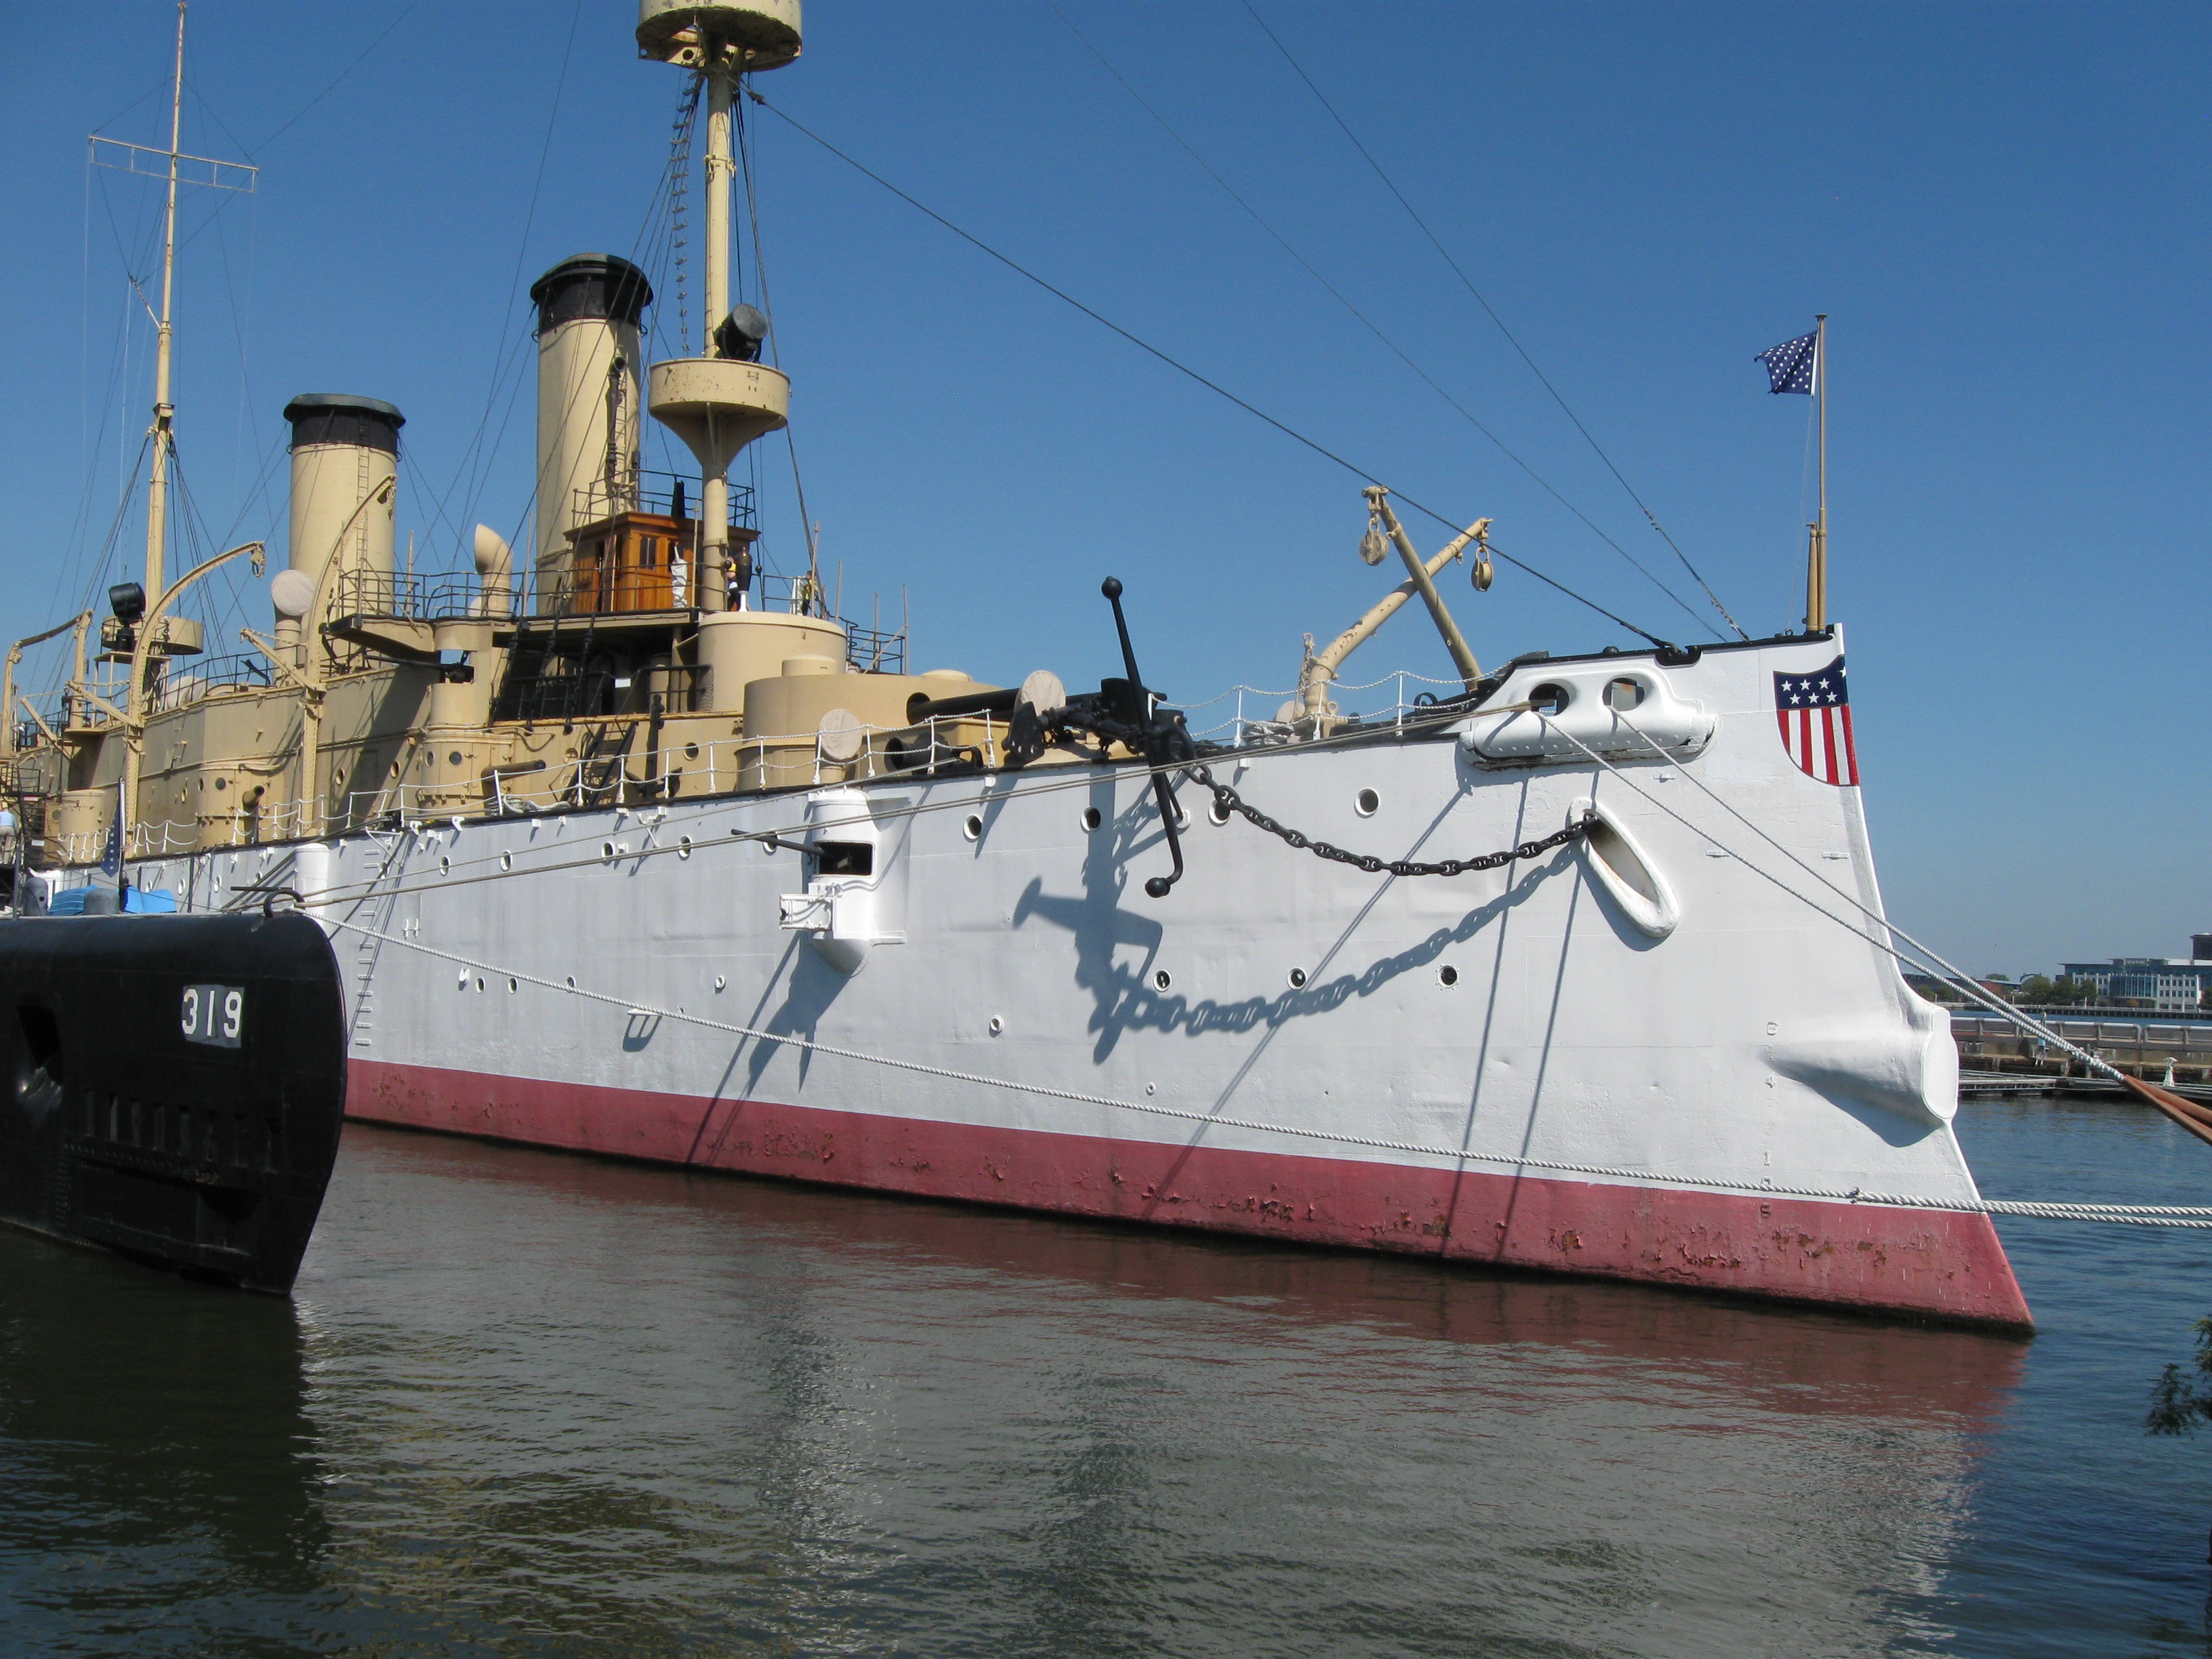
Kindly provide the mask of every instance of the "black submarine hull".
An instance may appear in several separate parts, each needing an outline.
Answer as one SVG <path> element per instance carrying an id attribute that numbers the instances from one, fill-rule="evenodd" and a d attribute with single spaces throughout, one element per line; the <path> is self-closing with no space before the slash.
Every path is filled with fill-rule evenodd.
<path id="1" fill-rule="evenodd" d="M 318 1216 L 339 1144 L 346 1086 L 344 1011 L 337 963 L 323 930 L 304 915 L 0 918 L 0 1221 L 261 1291 L 289 1291 Z"/>

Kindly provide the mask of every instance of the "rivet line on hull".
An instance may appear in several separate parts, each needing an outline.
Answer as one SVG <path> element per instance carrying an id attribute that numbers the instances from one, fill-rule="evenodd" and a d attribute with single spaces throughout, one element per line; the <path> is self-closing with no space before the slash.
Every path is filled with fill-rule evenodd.
<path id="1" fill-rule="evenodd" d="M 2212 1230 L 2212 1208 L 2189 1210 L 2056 1202 L 1953 1200 L 1845 1190 L 1779 1187 L 1641 1170 L 1490 1154 L 1199 1112 L 976 1073 L 888 1056 L 645 1004 L 470 958 L 412 939 L 333 918 L 323 923 L 481 973 L 504 975 L 516 981 L 622 1010 L 626 1014 L 687 1024 L 744 1038 L 950 1080 L 1210 1126 L 1238 1128 L 1454 1161 L 1599 1177 L 1626 1182 L 1890 1207 Z"/>

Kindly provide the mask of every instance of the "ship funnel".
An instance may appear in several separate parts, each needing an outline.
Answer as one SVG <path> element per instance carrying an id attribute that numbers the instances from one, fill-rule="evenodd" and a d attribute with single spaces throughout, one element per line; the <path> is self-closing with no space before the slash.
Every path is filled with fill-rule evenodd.
<path id="1" fill-rule="evenodd" d="M 291 400 L 283 413 L 292 427 L 289 566 L 318 590 L 334 562 L 338 578 L 354 580 L 363 590 L 355 596 L 358 609 L 388 604 L 393 555 L 398 432 L 405 419 L 396 407 L 376 399 L 334 394 L 304 394 Z"/>
<path id="2" fill-rule="evenodd" d="M 602 253 L 579 253 L 547 271 L 529 290 L 538 307 L 538 395 L 534 562 L 542 610 L 565 611 L 570 587 L 571 533 L 578 527 L 635 507 L 640 482 L 640 323 L 653 294 L 643 271 L 626 259 Z"/>

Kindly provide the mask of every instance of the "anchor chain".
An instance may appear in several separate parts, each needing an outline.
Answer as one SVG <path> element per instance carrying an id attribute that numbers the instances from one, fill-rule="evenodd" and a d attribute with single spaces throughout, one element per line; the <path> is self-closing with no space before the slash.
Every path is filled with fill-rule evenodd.
<path id="1" fill-rule="evenodd" d="M 1558 848 L 1585 838 L 1595 815 L 1591 812 L 1553 835 L 1470 859 L 1448 859 L 1434 862 L 1404 860 L 1389 860 L 1372 854 L 1359 854 L 1290 828 L 1243 799 L 1236 790 L 1213 780 L 1209 769 L 1201 765 L 1186 769 L 1184 773 L 1210 792 L 1218 808 L 1241 815 L 1254 826 L 1276 836 L 1294 848 L 1313 852 L 1317 857 L 1352 866 L 1368 873 L 1388 872 L 1397 877 L 1450 876 L 1498 868 L 1517 860 L 1531 860 Z"/>

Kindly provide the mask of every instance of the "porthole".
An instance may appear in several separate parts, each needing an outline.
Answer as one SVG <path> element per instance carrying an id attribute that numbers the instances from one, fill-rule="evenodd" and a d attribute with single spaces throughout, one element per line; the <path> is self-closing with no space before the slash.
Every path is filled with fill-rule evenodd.
<path id="1" fill-rule="evenodd" d="M 1535 687 L 1528 693 L 1527 700 L 1534 712 L 1555 715 L 1564 711 L 1570 700 L 1570 692 L 1566 687 L 1556 683 L 1545 683 Z"/>
<path id="2" fill-rule="evenodd" d="M 511 871 L 513 867 L 513 855 L 511 852 L 501 852 L 500 861 L 501 871 Z"/>
<path id="3" fill-rule="evenodd" d="M 699 748 L 696 742 L 687 743 L 684 752 L 687 759 L 691 760 L 697 760 L 699 754 Z"/>
<path id="4" fill-rule="evenodd" d="M 988 1022 L 989 1034 L 994 1037 L 1001 1036 L 1005 1030 L 1004 1020 L 1000 1017 L 994 1016 Z"/>
<path id="5" fill-rule="evenodd" d="M 726 976 L 717 975 L 714 981 L 714 989 L 719 993 L 726 988 Z"/>
<path id="6" fill-rule="evenodd" d="M 514 977 L 510 977 L 507 981 L 509 992 L 513 994 L 519 991 L 519 981 Z"/>
<path id="7" fill-rule="evenodd" d="M 1208 809 L 1208 819 L 1217 826 L 1225 825 L 1231 816 L 1231 809 L 1224 803 L 1217 799 Z"/>
<path id="8" fill-rule="evenodd" d="M 573 992 L 576 988 L 576 981 L 574 976 L 567 976 L 565 980 L 566 988 Z"/>
<path id="9" fill-rule="evenodd" d="M 1084 809 L 1081 822 L 1085 833 L 1097 830 L 1103 823 L 1103 815 L 1097 807 L 1092 806 Z"/>
<path id="10" fill-rule="evenodd" d="M 1438 969 L 1437 977 L 1439 984 L 1448 988 L 1456 985 L 1459 978 L 1458 971 L 1455 966 L 1446 964 Z"/>
<path id="11" fill-rule="evenodd" d="M 679 860 L 688 860 L 691 854 L 693 842 L 689 836 L 679 836 L 678 853 Z"/>
<path id="12" fill-rule="evenodd" d="M 454 767 L 460 767 L 464 763 L 464 757 L 460 751 L 450 751 L 448 758 L 449 764 Z"/>
<path id="13" fill-rule="evenodd" d="M 616 845 L 610 841 L 602 843 L 601 855 L 604 860 L 611 861 L 615 858 L 617 851 Z"/>
<path id="14" fill-rule="evenodd" d="M 983 830 L 983 822 L 980 815 L 970 814 L 964 821 L 963 830 L 964 837 L 971 842 L 979 841 Z"/>
<path id="15" fill-rule="evenodd" d="M 1616 711 L 1625 712 L 1636 709 L 1645 698 L 1645 689 L 1641 683 L 1632 678 L 1624 677 L 1609 681 L 1605 687 L 1605 701 L 1607 707 Z"/>
<path id="16" fill-rule="evenodd" d="M 1378 811 L 1380 804 L 1379 793 L 1372 788 L 1361 788 L 1355 797 L 1355 811 L 1361 817 L 1371 817 Z"/>
<path id="17" fill-rule="evenodd" d="M 451 860 L 442 856 L 440 860 L 440 870 L 441 877 L 449 875 L 451 868 Z"/>
<path id="18" fill-rule="evenodd" d="M 1303 988 L 1308 981 L 1308 976 L 1306 971 L 1301 968 L 1293 968 L 1287 975 L 1289 986 L 1294 989 Z"/>
<path id="19" fill-rule="evenodd" d="M 485 981 L 480 977 L 476 980 L 476 989 L 479 994 L 485 990 Z"/>
<path id="20" fill-rule="evenodd" d="M 1167 991 L 1172 984 L 1172 978 L 1168 970 L 1163 969 L 1156 971 L 1153 976 L 1153 982 L 1156 988 L 1161 991 Z"/>

